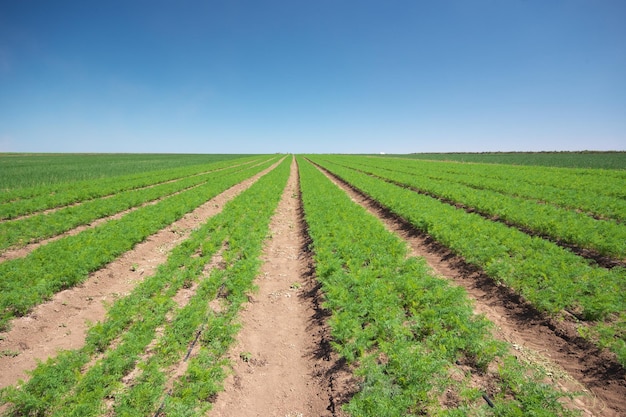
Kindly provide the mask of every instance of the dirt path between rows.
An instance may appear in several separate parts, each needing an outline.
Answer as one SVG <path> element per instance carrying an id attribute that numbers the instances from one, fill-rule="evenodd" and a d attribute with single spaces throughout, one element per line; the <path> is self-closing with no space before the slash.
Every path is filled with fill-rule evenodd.
<path id="1" fill-rule="evenodd" d="M 233 366 L 232 373 L 225 382 L 225 390 L 219 394 L 209 415 L 215 417 L 255 416 L 306 417 L 332 416 L 333 402 L 336 395 L 332 388 L 332 361 L 324 354 L 320 354 L 320 349 L 326 336 L 315 302 L 315 285 L 310 274 L 306 255 L 303 251 L 305 244 L 300 216 L 299 185 L 297 167 L 294 159 L 289 180 L 270 225 L 271 237 L 265 244 L 262 271 L 255 283 L 259 288 L 258 292 L 251 296 L 239 316 L 242 327 L 228 356 Z"/>
<path id="2" fill-rule="evenodd" d="M 384 223 L 387 228 L 407 242 L 413 255 L 423 257 L 436 274 L 466 289 L 468 294 L 475 302 L 475 312 L 484 315 L 496 325 L 495 337 L 510 343 L 517 357 L 545 368 L 555 383 L 565 390 L 571 392 L 583 392 L 571 405 L 580 410 L 584 416 L 618 417 L 626 415 L 626 374 L 623 368 L 616 363 L 612 354 L 600 351 L 578 337 L 574 328 L 564 323 L 556 323 L 539 313 L 508 289 L 497 285 L 488 277 L 428 237 L 369 198 L 323 169 L 320 169 L 326 176 L 349 195 L 351 199 L 365 208 Z"/>
<path id="3" fill-rule="evenodd" d="M 147 276 L 151 275 L 160 264 L 165 262 L 171 250 L 187 238 L 192 230 L 220 212 L 226 203 L 248 188 L 262 176 L 276 167 L 282 160 L 256 175 L 230 188 L 150 237 L 105 267 L 94 273 L 82 284 L 55 294 L 52 300 L 35 307 L 30 314 L 13 320 L 9 331 L 0 333 L 0 388 L 15 384 L 18 380 L 27 378 L 26 372 L 35 368 L 38 360 L 44 360 L 55 355 L 59 349 L 77 349 L 83 346 L 89 324 L 105 319 L 107 307 L 117 299 L 126 295 Z"/>

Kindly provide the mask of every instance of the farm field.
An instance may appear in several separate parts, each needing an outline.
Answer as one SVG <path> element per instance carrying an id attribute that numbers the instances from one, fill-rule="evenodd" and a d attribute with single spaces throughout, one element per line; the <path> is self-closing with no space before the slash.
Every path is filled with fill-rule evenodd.
<path id="1" fill-rule="evenodd" d="M 244 155 L 229 154 L 225 155 L 163 154 L 36 154 L 0 153 L 0 170 L 3 174 L 0 179 L 0 189 L 7 190 L 18 188 L 40 187 L 46 185 L 70 182 L 97 180 L 105 178 L 135 175 L 178 168 L 207 165 L 213 162 L 242 158 Z"/>
<path id="2" fill-rule="evenodd" d="M 433 160 L 467 162 L 523 165 L 550 166 L 556 167 L 579 168 L 622 169 L 626 169 L 626 152 L 602 152 L 584 151 L 582 152 L 496 152 L 474 153 L 428 153 L 404 155 L 396 155 L 402 158 L 410 158 L 426 160 Z"/>
<path id="3" fill-rule="evenodd" d="M 321 155 L 35 155 L 1 154 L 0 190 L 0 415 L 83 416 L 239 416 L 243 415 L 312 416 L 401 416 L 405 415 L 478 416 L 617 416 L 626 414 L 626 170 L 448 162 L 377 156 Z"/>

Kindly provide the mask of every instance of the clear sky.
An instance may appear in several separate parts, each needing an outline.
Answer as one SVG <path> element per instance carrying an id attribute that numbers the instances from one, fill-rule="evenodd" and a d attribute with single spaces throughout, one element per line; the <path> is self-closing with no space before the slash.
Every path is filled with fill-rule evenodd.
<path id="1" fill-rule="evenodd" d="M 0 0 L 0 151 L 25 152 L 320 153 L 390 153 L 467 151 L 626 150 L 626 0 L 382 0 L 186 1 L 138 0 L 66 1 Z"/>

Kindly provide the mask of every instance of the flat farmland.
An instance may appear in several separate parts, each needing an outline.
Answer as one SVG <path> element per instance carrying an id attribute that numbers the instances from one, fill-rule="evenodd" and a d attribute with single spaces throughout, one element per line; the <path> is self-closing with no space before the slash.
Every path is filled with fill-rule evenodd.
<path id="1" fill-rule="evenodd" d="M 563 168 L 579 157 L 549 166 L 442 161 L 398 157 L 339 155 L 85 155 L 2 154 L 0 162 L 0 415 L 7 416 L 468 416 L 618 416 L 626 414 L 626 174 L 625 168 L 582 168 L 598 162 Z"/>

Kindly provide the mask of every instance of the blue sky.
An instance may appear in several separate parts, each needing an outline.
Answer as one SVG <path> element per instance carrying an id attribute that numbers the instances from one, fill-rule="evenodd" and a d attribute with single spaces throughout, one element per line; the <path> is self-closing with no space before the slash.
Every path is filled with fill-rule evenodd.
<path id="1" fill-rule="evenodd" d="M 0 1 L 0 151 L 23 152 L 324 153 L 388 153 L 473 151 L 626 150 L 626 0 L 517 0 L 297 1 L 162 1 L 158 0 L 92 1 L 19 1 Z"/>

